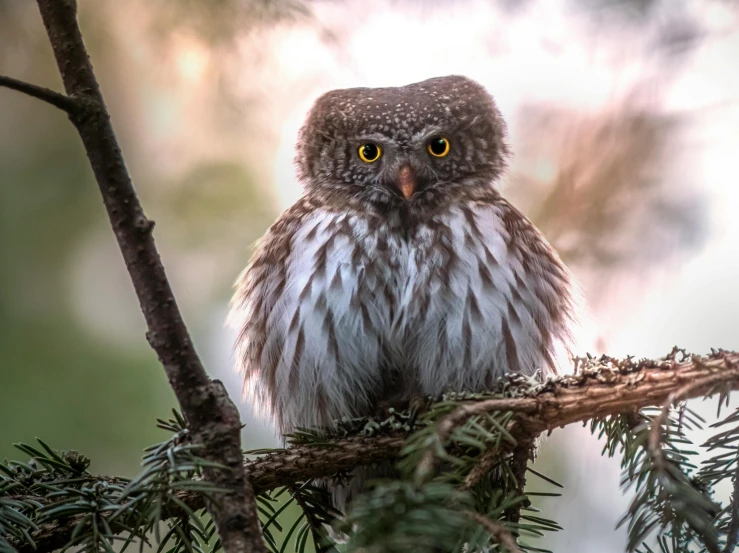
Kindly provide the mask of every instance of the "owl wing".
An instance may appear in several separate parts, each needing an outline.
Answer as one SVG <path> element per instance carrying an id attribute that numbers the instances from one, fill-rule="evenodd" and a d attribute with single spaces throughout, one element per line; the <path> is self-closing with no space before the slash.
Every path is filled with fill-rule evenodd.
<path id="1" fill-rule="evenodd" d="M 415 286 L 408 302 L 411 314 L 406 327 L 413 332 L 410 344 L 423 391 L 431 395 L 450 390 L 478 391 L 493 388 L 500 377 L 509 372 L 531 375 L 539 371 L 544 375 L 557 371 L 562 354 L 568 352 L 571 336 L 576 290 L 569 272 L 537 229 L 518 211 L 499 197 L 493 202 L 474 202 L 453 208 L 438 222 L 428 260 L 418 270 L 420 286 Z"/>
<path id="2" fill-rule="evenodd" d="M 297 426 L 321 426 L 343 417 L 366 412 L 381 383 L 382 339 L 374 330 L 389 326 L 386 321 L 379 320 L 380 312 L 368 312 L 362 295 L 366 290 L 368 256 L 364 252 L 358 239 L 362 225 L 344 213 L 333 212 L 301 203 L 288 210 L 269 230 L 259 243 L 253 258 L 238 280 L 229 320 L 239 331 L 235 353 L 245 378 L 244 392 L 257 407 L 270 413 L 283 433 L 292 431 Z"/>
<path id="3" fill-rule="evenodd" d="M 235 346 L 236 363 L 244 378 L 243 394 L 252 404 L 257 411 L 272 411 L 275 404 L 276 376 L 276 362 L 281 344 L 276 339 L 269 340 L 267 327 L 274 309 L 287 285 L 287 268 L 291 257 L 292 237 L 300 227 L 305 214 L 296 210 L 287 212 L 271 226 L 262 238 L 257 242 L 255 251 L 247 266 L 237 279 L 227 323 L 238 331 Z"/>

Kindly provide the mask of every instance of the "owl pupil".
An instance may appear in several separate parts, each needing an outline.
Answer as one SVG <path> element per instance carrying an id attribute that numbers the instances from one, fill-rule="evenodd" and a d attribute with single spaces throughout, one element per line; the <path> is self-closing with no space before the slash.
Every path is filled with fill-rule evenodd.
<path id="1" fill-rule="evenodd" d="M 439 156 L 443 155 L 446 151 L 447 147 L 447 141 L 443 138 L 439 138 L 432 140 L 429 144 L 429 148 L 433 154 Z"/>
<path id="2" fill-rule="evenodd" d="M 362 151 L 364 158 L 368 161 L 376 160 L 379 156 L 379 151 L 377 146 L 373 144 L 367 144 L 362 147 Z"/>

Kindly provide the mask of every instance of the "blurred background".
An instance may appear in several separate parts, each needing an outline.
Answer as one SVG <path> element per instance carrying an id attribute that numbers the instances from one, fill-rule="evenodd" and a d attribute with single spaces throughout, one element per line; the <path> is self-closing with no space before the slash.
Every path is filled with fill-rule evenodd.
<path id="1" fill-rule="evenodd" d="M 292 148 L 303 117 L 318 94 L 337 87 L 401 85 L 439 75 L 464 73 L 490 89 L 508 122 L 514 155 L 503 193 L 538 224 L 581 280 L 590 310 L 580 337 L 582 352 L 659 357 L 676 344 L 700 354 L 714 347 L 739 350 L 739 186 L 735 167 L 739 153 L 739 4 L 728 0 L 459 0 L 455 1 L 143 0 L 79 0 L 81 25 L 130 170 L 148 215 L 157 222 L 155 236 L 181 307 L 210 373 L 226 382 L 234 397 L 240 397 L 240 378 L 232 371 L 231 332 L 223 326 L 233 280 L 248 260 L 253 242 L 301 192 L 293 176 Z M 142 448 L 164 438 L 153 419 L 167 415 L 175 402 L 165 377 L 144 337 L 144 324 L 78 136 L 62 112 L 17 93 L 0 88 L 0 457 L 22 457 L 10 444 L 40 437 L 59 449 L 76 449 L 93 458 L 92 471 L 135 475 Z M 602 445 L 584 428 L 570 427 L 545 441 L 537 468 L 565 484 L 564 496 L 539 502 L 565 529 L 541 543 L 555 551 L 623 552 L 626 530 L 614 528 L 630 501 L 618 491 L 619 464 L 599 456 Z M 61 84 L 34 1 L 0 0 L 0 73 L 60 90 Z M 246 448 L 276 445 L 273 429 L 243 406 Z M 532 475 L 529 489 L 551 489 Z"/>

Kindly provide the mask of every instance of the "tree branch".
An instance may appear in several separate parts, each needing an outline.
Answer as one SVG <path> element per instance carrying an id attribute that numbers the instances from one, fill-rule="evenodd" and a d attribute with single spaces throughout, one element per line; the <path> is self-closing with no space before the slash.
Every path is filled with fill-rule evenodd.
<path id="1" fill-rule="evenodd" d="M 721 385 L 739 390 L 739 353 L 716 350 L 707 357 L 692 356 L 688 361 L 677 362 L 676 355 L 682 352 L 676 348 L 665 359 L 634 361 L 631 357 L 619 360 L 605 356 L 599 359 L 588 358 L 575 360 L 576 373 L 549 382 L 535 395 L 471 402 L 458 408 L 438 423 L 437 434 L 442 444 L 448 442 L 454 429 L 472 417 L 493 412 L 513 412 L 519 414 L 511 430 L 516 439 L 532 439 L 540 433 L 573 423 L 620 413 L 632 412 L 643 407 L 657 405 L 662 406 L 672 393 L 680 391 L 681 400 L 706 394 Z M 432 476 L 437 465 L 434 450 L 429 448 L 419 463 L 415 477 L 422 482 Z M 588 390 L 584 398 L 582 390 Z M 688 385 L 690 389 L 680 389 Z"/>
<path id="2" fill-rule="evenodd" d="M 512 453 L 511 466 L 512 471 L 516 479 L 516 492 L 518 496 L 525 496 L 526 476 L 529 461 L 533 459 L 533 450 L 536 447 L 533 440 L 528 441 L 520 440 L 517 444 Z M 506 520 L 517 525 L 521 518 L 521 511 L 522 507 L 529 507 L 530 505 L 527 498 L 527 502 L 525 505 L 520 502 L 516 504 L 505 511 Z"/>
<path id="3" fill-rule="evenodd" d="M 79 109 L 67 111 L 82 140 L 100 190 L 112 226 L 148 326 L 147 338 L 161 361 L 195 441 L 203 445 L 202 455 L 205 459 L 226 466 L 227 470 L 212 467 L 205 470 L 205 478 L 215 486 L 230 491 L 216 494 L 209 507 L 226 553 L 240 553 L 266 550 L 260 531 L 254 494 L 243 470 L 240 439 L 241 424 L 237 410 L 221 383 L 209 379 L 195 350 L 180 313 L 152 237 L 153 222 L 145 216 L 130 178 L 77 22 L 76 4 L 75 0 L 37 0 L 38 5 L 68 97 L 43 94 L 42 100 L 63 103 L 59 98 L 74 98 Z M 39 90 L 25 86 L 26 92 Z"/>
<path id="4" fill-rule="evenodd" d="M 4 75 L 0 75 L 0 86 L 20 92 L 45 102 L 69 114 L 75 112 L 79 107 L 75 99 L 47 88 L 36 85 Z"/>
<path id="5" fill-rule="evenodd" d="M 664 428 L 667 423 L 672 406 L 677 404 L 691 397 L 695 397 L 694 389 L 698 388 L 707 393 L 711 392 L 705 388 L 712 383 L 719 385 L 724 382 L 722 373 L 716 373 L 707 376 L 694 382 L 690 382 L 679 389 L 669 394 L 663 405 L 659 415 L 652 421 L 648 437 L 648 449 L 655 465 L 664 470 L 667 463 L 664 452 L 661 446 L 662 437 Z"/>
<path id="6" fill-rule="evenodd" d="M 439 431 L 448 437 L 455 426 L 476 415 L 497 411 L 512 411 L 519 414 L 520 428 L 517 432 L 523 435 L 530 434 L 534 435 L 573 423 L 611 415 L 630 412 L 649 406 L 662 406 L 672 393 L 680 391 L 680 400 L 698 397 L 715 391 L 721 385 L 731 390 L 739 389 L 739 353 L 717 350 L 706 357 L 692 356 L 680 362 L 669 356 L 664 359 L 635 361 L 631 358 L 616 359 L 605 356 L 599 359 L 576 359 L 576 373 L 548 382 L 539 392 L 519 398 L 486 400 L 463 406 L 440 422 Z"/>
<path id="7" fill-rule="evenodd" d="M 496 540 L 499 544 L 503 546 L 508 553 L 522 553 L 516 542 L 516 541 L 511 532 L 501 523 L 490 519 L 479 513 L 472 511 L 466 511 L 465 514 L 476 521 L 490 533 Z"/>
<path id="8" fill-rule="evenodd" d="M 723 390 L 739 389 L 739 354 L 718 351 L 704 357 L 691 357 L 679 363 L 673 358 L 635 361 L 630 358 L 619 360 L 606 357 L 579 362 L 580 369 L 577 374 L 561 377 L 524 396 L 492 400 L 472 401 L 440 422 L 437 428 L 446 427 L 445 420 L 461 421 L 466 416 L 502 409 L 518 413 L 512 435 L 522 444 L 543 432 L 578 422 L 611 415 L 628 414 L 650 406 L 663 406 L 670 396 L 684 400 Z M 349 471 L 356 467 L 397 460 L 401 454 L 407 434 L 401 430 L 389 433 L 371 436 L 355 435 L 330 441 L 330 448 L 323 444 L 294 446 L 258 457 L 245 463 L 245 470 L 256 494 L 280 487 Z M 18 543 L 19 553 L 48 553 L 66 543 L 74 527 L 73 519 L 68 525 L 44 525 L 32 535 L 38 549 Z M 205 507 L 202 495 L 189 492 L 178 497 L 193 510 Z"/>

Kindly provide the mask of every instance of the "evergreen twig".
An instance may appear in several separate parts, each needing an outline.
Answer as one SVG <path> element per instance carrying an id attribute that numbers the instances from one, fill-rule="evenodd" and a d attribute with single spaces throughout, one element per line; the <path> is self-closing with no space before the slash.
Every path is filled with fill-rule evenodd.
<path id="1" fill-rule="evenodd" d="M 472 511 L 466 511 L 466 514 L 472 518 L 482 526 L 489 531 L 491 535 L 495 538 L 498 543 L 505 547 L 508 553 L 522 553 L 517 544 L 510 530 L 500 523 L 492 520 L 479 513 Z"/>
<path id="2" fill-rule="evenodd" d="M 721 553 L 731 553 L 735 550 L 739 536 L 739 463 L 737 463 L 733 478 L 733 489 L 730 501 L 730 522 L 727 529 L 727 541 Z"/>
<path id="3" fill-rule="evenodd" d="M 304 485 L 300 486 L 289 486 L 291 493 L 305 515 L 307 526 L 305 530 L 309 530 L 312 536 L 316 553 L 337 553 L 333 540 L 328 536 L 327 528 L 336 520 L 339 515 L 330 505 L 330 501 L 326 491 Z M 305 548 L 297 548 L 302 552 Z"/>

